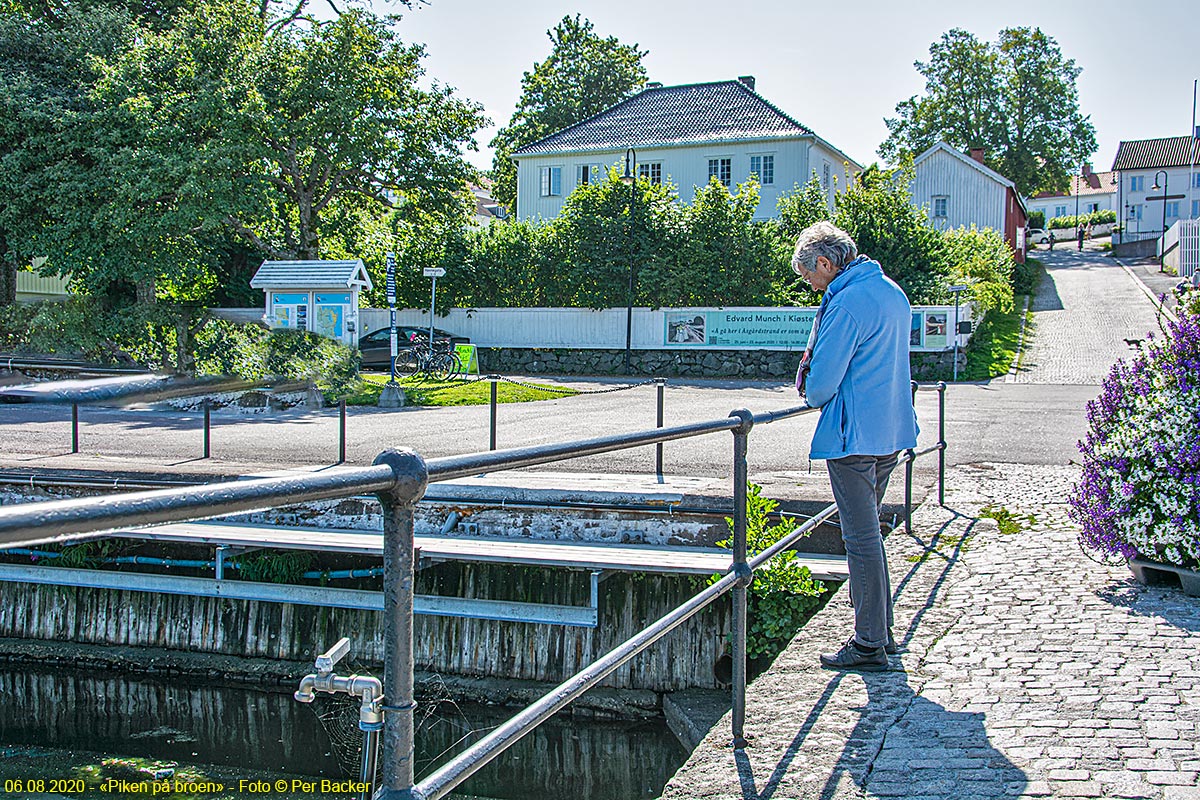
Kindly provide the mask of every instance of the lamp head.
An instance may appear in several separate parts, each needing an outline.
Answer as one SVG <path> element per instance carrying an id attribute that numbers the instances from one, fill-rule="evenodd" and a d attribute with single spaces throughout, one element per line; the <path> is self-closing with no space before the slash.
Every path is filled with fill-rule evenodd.
<path id="1" fill-rule="evenodd" d="M 636 162 L 636 154 L 633 148 L 628 148 L 625 155 L 625 168 L 624 173 L 620 179 L 623 184 L 628 185 L 632 185 L 635 181 L 635 177 L 634 173 Z"/>

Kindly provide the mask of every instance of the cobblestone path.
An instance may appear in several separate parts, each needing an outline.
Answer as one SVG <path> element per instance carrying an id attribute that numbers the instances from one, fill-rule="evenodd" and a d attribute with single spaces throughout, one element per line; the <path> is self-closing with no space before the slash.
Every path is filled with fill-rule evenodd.
<path id="1" fill-rule="evenodd" d="M 984 464 L 959 468 L 947 481 L 947 509 L 928 501 L 914 514 L 914 534 L 894 531 L 887 544 L 896 598 L 896 634 L 903 648 L 889 673 L 838 674 L 815 667 L 817 652 L 836 648 L 850 632 L 850 612 L 843 593 L 835 597 L 749 690 L 747 726 L 752 745 L 739 754 L 728 748 L 728 717 L 718 725 L 666 789 L 662 798 L 754 798 L 758 800 L 889 798 L 956 800 L 1049 797 L 1200 799 L 1200 602 L 1175 588 L 1138 586 L 1127 569 L 1094 563 L 1079 550 L 1065 504 L 1077 467 Z M 1006 534 L 980 510 L 1005 508 L 1024 528 Z"/>
<path id="2" fill-rule="evenodd" d="M 1142 339 L 1149 331 L 1158 329 L 1152 304 L 1125 270 L 1106 255 L 1089 249 L 1082 252 L 1058 250 L 1039 254 L 1048 271 L 1032 304 L 1034 331 L 1014 382 L 1042 384 L 1100 384 L 1116 359 L 1128 356 L 1131 350 L 1124 339 Z"/>

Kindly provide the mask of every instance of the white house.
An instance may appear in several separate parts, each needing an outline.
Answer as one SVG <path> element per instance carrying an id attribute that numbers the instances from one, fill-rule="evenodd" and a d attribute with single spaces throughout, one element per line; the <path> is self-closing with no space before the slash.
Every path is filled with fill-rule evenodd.
<path id="1" fill-rule="evenodd" d="M 916 206 L 925 208 L 932 224 L 939 230 L 967 227 L 990 228 L 1001 233 L 1012 248 L 1018 262 L 1024 262 L 1024 231 L 1027 219 L 1027 212 L 1013 182 L 983 164 L 983 150 L 974 149 L 969 156 L 941 141 L 917 157 L 914 162 L 914 175 L 910 188 L 912 201 Z"/>
<path id="2" fill-rule="evenodd" d="M 475 209 L 471 224 L 476 227 L 482 227 L 488 225 L 497 220 L 501 220 L 507 217 L 507 210 L 492 197 L 492 181 L 486 178 L 481 178 L 482 185 L 477 185 L 473 183 L 468 183 L 468 188 L 472 193 L 475 205 Z"/>
<path id="3" fill-rule="evenodd" d="M 1118 217 L 1125 222 L 1122 239 L 1157 238 L 1177 220 L 1200 218 L 1200 136 L 1182 136 L 1143 140 L 1121 141 L 1112 168 L 1118 175 Z"/>
<path id="4" fill-rule="evenodd" d="M 306 330 L 353 346 L 359 339 L 359 293 L 372 289 L 372 283 L 361 259 L 320 261 L 264 261 L 251 280 L 250 287 L 262 289 L 265 295 L 265 311 L 262 319 L 273 329 Z"/>
<path id="5" fill-rule="evenodd" d="M 762 187 L 756 219 L 776 217 L 778 197 L 817 176 L 822 182 L 831 205 L 834 192 L 848 183 L 849 178 L 863 167 L 755 92 L 755 78 L 747 76 L 735 80 L 666 87 L 653 82 L 638 94 L 587 119 L 516 150 L 513 155 L 518 167 L 517 219 L 553 218 L 558 215 L 567 196 L 578 186 L 604 179 L 606 169 L 615 167 L 623 171 L 627 150 L 632 148 L 638 175 L 656 183 L 668 182 L 676 187 L 681 198 L 690 203 L 697 187 L 706 185 L 713 176 L 730 189 L 755 174 Z"/>
<path id="6" fill-rule="evenodd" d="M 1068 192 L 1041 192 L 1026 200 L 1027 209 L 1031 215 L 1039 211 L 1043 212 L 1047 225 L 1052 218 L 1087 214 L 1097 211 L 1118 211 L 1117 199 L 1118 176 L 1116 172 L 1093 172 L 1090 164 L 1084 164 L 1081 174 L 1072 176 Z"/>

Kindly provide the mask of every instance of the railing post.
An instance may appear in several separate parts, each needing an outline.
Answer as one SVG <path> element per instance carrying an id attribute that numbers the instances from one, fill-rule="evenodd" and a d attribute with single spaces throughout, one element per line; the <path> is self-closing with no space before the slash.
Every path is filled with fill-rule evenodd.
<path id="1" fill-rule="evenodd" d="M 378 496 L 383 508 L 384 551 L 384 691 L 386 700 L 382 749 L 382 794 L 376 795 L 394 800 L 411 798 L 415 775 L 414 720 L 413 600 L 415 576 L 414 537 L 414 504 L 424 493 L 428 478 L 428 470 L 424 461 L 417 453 L 405 450 L 389 450 L 380 454 L 373 463 L 388 465 L 394 473 L 395 483 L 390 491 L 380 492 Z"/>
<path id="2" fill-rule="evenodd" d="M 916 380 L 912 380 L 910 384 L 912 403 L 915 409 L 916 396 L 919 386 Z"/>
<path id="3" fill-rule="evenodd" d="M 210 410 L 210 405 L 209 401 L 206 397 L 203 402 L 203 458 L 208 459 L 210 455 L 211 425 Z"/>
<path id="4" fill-rule="evenodd" d="M 729 415 L 742 419 L 742 424 L 733 430 L 734 439 L 733 458 L 733 572 L 740 577 L 732 590 L 733 615 L 732 650 L 732 741 L 734 749 L 743 749 L 747 743 L 744 737 L 747 633 L 748 625 L 747 590 L 754 576 L 747 563 L 748 435 L 754 423 L 752 412 L 738 408 Z"/>
<path id="5" fill-rule="evenodd" d="M 910 449 L 906 451 L 905 476 L 905 530 L 907 534 L 912 534 L 912 495 L 913 467 L 915 459 L 914 450 Z"/>
<path id="6" fill-rule="evenodd" d="M 338 464 L 346 462 L 346 412 L 347 406 L 345 397 L 339 401 L 339 449 Z"/>
<path id="7" fill-rule="evenodd" d="M 71 453 L 76 455 L 79 451 L 79 424 L 78 403 L 72 403 L 72 413 L 71 418 L 72 422 L 71 445 Z"/>
<path id="8" fill-rule="evenodd" d="M 664 395 L 666 378 L 659 377 L 655 379 L 657 386 L 657 413 L 656 424 L 657 428 L 662 428 L 664 424 Z M 663 442 L 656 443 L 656 474 L 661 477 L 663 473 Z"/>
<path id="9" fill-rule="evenodd" d="M 490 411 L 489 434 L 489 450 L 492 451 L 496 450 L 497 444 L 497 383 L 500 376 L 493 374 L 488 376 L 490 383 Z"/>
<path id="10" fill-rule="evenodd" d="M 945 460 L 946 450 L 945 427 L 945 404 L 946 382 L 940 381 L 937 386 L 939 401 L 939 416 L 938 420 L 939 430 L 938 446 L 939 450 L 939 505 L 945 507 Z"/>

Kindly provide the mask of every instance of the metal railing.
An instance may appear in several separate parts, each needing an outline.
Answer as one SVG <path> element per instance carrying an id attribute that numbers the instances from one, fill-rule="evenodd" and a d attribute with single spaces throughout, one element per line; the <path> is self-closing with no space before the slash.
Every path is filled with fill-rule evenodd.
<path id="1" fill-rule="evenodd" d="M 734 748 L 744 748 L 746 669 L 747 591 L 756 570 L 837 512 L 832 503 L 768 549 L 750 558 L 747 552 L 748 435 L 754 427 L 811 413 L 817 409 L 800 406 L 760 414 L 738 408 L 726 418 L 577 441 L 430 459 L 408 450 L 385 450 L 370 467 L 340 467 L 320 473 L 166 489 L 111 496 L 34 503 L 0 509 L 0 549 L 94 538 L 116 527 L 185 521 L 374 492 L 383 506 L 384 552 L 384 683 L 386 697 L 382 751 L 382 782 L 376 797 L 391 800 L 438 800 L 531 730 L 728 591 L 732 593 L 732 734 Z M 725 431 L 733 433 L 733 532 L 732 565 L 725 575 L 687 601 L 558 686 L 419 783 L 415 780 L 413 617 L 415 571 L 414 548 L 414 506 L 432 482 L 610 452 Z M 900 458 L 905 464 L 906 526 L 911 530 L 912 466 L 917 457 L 939 451 L 939 500 L 944 500 L 944 383 L 939 383 L 939 443 L 920 451 L 908 450 Z"/>

